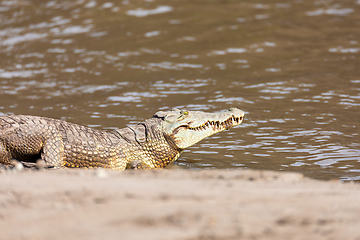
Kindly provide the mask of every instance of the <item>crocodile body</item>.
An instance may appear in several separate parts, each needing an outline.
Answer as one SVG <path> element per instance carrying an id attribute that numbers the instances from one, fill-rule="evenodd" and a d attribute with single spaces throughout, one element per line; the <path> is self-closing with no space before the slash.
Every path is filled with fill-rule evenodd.
<path id="1" fill-rule="evenodd" d="M 219 113 L 206 113 L 198 111 L 175 110 L 158 112 L 151 118 L 143 122 L 110 132 L 102 131 L 55 119 L 34 116 L 20 115 L 10 115 L 0 116 L 0 164 L 11 164 L 11 160 L 15 159 L 24 162 L 35 162 L 38 158 L 44 160 L 47 167 L 56 168 L 68 167 L 73 168 L 105 168 L 117 170 L 122 170 L 128 168 L 161 168 L 176 160 L 184 149 L 192 145 L 206 137 L 229 128 L 240 124 L 243 120 L 244 112 L 235 108 L 233 108 L 225 112 Z"/>

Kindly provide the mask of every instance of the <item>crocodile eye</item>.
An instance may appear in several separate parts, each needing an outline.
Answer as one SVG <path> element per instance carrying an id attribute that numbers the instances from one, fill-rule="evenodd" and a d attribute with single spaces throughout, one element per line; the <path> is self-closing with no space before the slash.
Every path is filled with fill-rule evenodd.
<path id="1" fill-rule="evenodd" d="M 182 120 L 183 119 L 190 114 L 189 111 L 184 110 L 186 111 L 181 111 L 178 117 L 178 120 Z"/>

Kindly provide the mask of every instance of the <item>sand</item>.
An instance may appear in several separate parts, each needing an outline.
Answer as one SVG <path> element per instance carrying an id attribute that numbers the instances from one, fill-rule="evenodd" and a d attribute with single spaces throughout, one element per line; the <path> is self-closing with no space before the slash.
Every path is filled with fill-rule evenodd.
<path id="1" fill-rule="evenodd" d="M 337 181 L 321 181 L 309 179 L 300 174 L 266 171 L 238 170 L 234 171 L 212 170 L 199 171 L 179 170 L 127 171 L 121 172 L 98 170 L 51 170 L 14 172 L 9 170 L 0 172 L 0 239 L 32 239 L 36 240 L 51 239 L 144 239 L 148 240 L 245 239 L 360 239 L 360 185 L 356 183 L 341 183 Z"/>

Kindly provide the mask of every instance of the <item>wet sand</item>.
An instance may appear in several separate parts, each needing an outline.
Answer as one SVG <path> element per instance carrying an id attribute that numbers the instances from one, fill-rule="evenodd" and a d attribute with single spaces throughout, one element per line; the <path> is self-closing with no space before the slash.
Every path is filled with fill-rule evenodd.
<path id="1" fill-rule="evenodd" d="M 240 170 L 203 170 L 199 171 L 179 170 L 133 171 L 116 172 L 101 169 L 97 170 L 25 171 L 21 172 L 3 171 L 0 175 L 0 219 L 1 239 L 128 239 L 190 239 L 356 239 L 360 239 L 360 185 L 351 182 L 343 183 L 336 181 L 320 181 L 307 178 L 298 173 L 287 173 L 268 171 Z"/>

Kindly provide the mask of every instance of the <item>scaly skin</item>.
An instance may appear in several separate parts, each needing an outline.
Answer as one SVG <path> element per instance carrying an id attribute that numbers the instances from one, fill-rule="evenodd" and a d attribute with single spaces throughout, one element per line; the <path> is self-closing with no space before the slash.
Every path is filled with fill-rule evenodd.
<path id="1" fill-rule="evenodd" d="M 244 111 L 233 108 L 225 112 L 219 113 L 206 113 L 198 111 L 175 110 L 163 112 L 158 112 L 151 118 L 135 125 L 109 132 L 101 131 L 59 120 L 35 116 L 17 115 L 0 116 L 0 164 L 11 164 L 12 159 L 28 162 L 33 162 L 40 158 L 44 160 L 47 167 L 56 168 L 68 167 L 73 168 L 105 168 L 117 170 L 123 170 L 127 168 L 145 169 L 152 168 L 163 168 L 177 159 L 184 149 L 211 135 L 240 124 L 244 116 Z"/>

